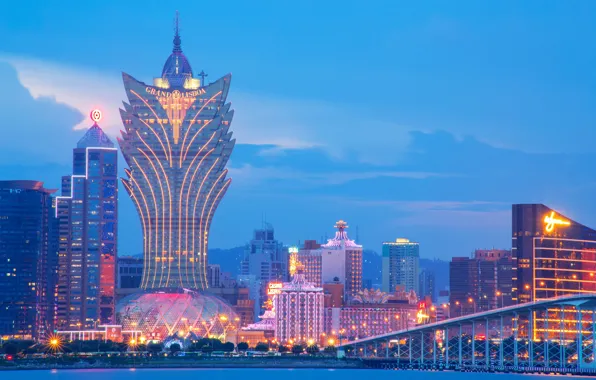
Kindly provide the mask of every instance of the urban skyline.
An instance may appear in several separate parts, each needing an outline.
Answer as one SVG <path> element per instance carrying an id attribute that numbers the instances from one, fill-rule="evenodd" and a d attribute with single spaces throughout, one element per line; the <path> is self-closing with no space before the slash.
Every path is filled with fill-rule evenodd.
<path id="1" fill-rule="evenodd" d="M 184 20 L 184 15 L 201 13 L 197 5 L 180 6 L 182 35 L 204 36 L 199 43 L 188 44 L 184 50 L 194 67 L 206 70 L 210 82 L 228 72 L 234 72 L 234 108 L 248 110 L 235 116 L 234 135 L 239 140 L 230 161 L 231 177 L 235 178 L 215 217 L 210 246 L 224 248 L 242 245 L 264 213 L 276 227 L 279 240 L 295 244 L 294 234 L 316 240 L 340 217 L 359 227 L 360 244 L 372 248 L 399 235 L 422 242 L 421 255 L 445 259 L 483 247 L 508 247 L 510 203 L 546 203 L 586 225 L 596 225 L 585 179 L 593 174 L 591 146 L 584 145 L 592 131 L 594 77 L 586 37 L 595 26 L 589 20 L 593 5 L 569 7 L 547 4 L 540 15 L 533 14 L 531 6 L 503 2 L 487 5 L 466 4 L 470 12 L 458 12 L 463 6 L 447 9 L 434 1 L 406 8 L 384 2 L 385 13 L 374 16 L 388 22 L 348 30 L 336 20 L 322 19 L 329 5 L 314 9 L 311 3 L 298 6 L 291 13 L 304 22 L 292 23 L 289 15 L 257 1 L 250 9 L 238 2 L 230 4 L 228 29 L 220 36 L 217 22 L 207 17 L 205 29 Z M 175 6 L 149 10 L 134 0 L 112 12 L 98 5 L 78 5 L 62 10 L 40 7 L 40 13 L 30 14 L 15 3 L 2 15 L 10 39 L 3 41 L 1 74 L 5 88 L 1 105 L 7 123 L 24 127 L 7 130 L 1 167 L 7 178 L 42 179 L 48 187 L 59 188 L 57 177 L 70 170 L 69 150 L 82 135 L 71 128 L 87 128 L 89 109 L 100 108 L 104 113 L 103 127 L 114 142 L 121 128 L 118 111 L 126 97 L 122 87 L 121 70 L 145 81 L 159 73 L 170 50 Z M 121 234 L 119 252 L 130 254 L 142 251 L 142 229 L 131 200 L 121 197 Z M 383 83 L 375 100 L 353 87 L 368 82 Z M 56 20 L 72 13 L 72 27 L 56 23 L 46 34 L 42 14 Z M 357 20 L 352 14 L 354 4 L 338 11 L 353 25 L 375 13 L 373 7 Z M 551 186 L 543 172 L 547 161 L 551 172 L 566 173 L 558 186 Z M 136 42 L 134 55 L 121 43 L 123 34 Z M 109 18 L 122 27 L 118 32 L 102 22 Z M 523 20 L 527 28 L 509 26 L 510 19 Z M 366 49 L 356 57 L 351 51 L 355 42 Z M 385 138 L 362 132 L 369 126 Z M 338 49 L 331 54 L 324 47 L 330 43 Z M 516 178 L 513 167 L 525 173 L 521 179 Z M 306 59 L 315 49 L 318 60 Z M 372 47 L 366 41 L 386 41 Z M 91 18 L 98 28 L 86 27 Z M 317 218 L 312 218 L 308 210 L 317 210 Z M 292 50 L 280 40 L 292 41 Z M 440 60 L 444 65 L 424 64 Z M 18 164 L 10 159 L 19 154 Z"/>
<path id="2" fill-rule="evenodd" d="M 101 342 L 133 355 L 137 350 L 165 354 L 169 350 L 212 352 L 217 344 L 242 357 L 243 346 L 260 351 L 314 355 L 323 347 L 327 356 L 379 358 L 401 362 L 402 350 L 408 347 L 407 365 L 429 361 L 450 367 L 450 347 L 458 352 L 456 369 L 499 364 L 504 372 L 508 361 L 515 367 L 553 364 L 596 370 L 596 230 L 578 222 L 586 213 L 569 211 L 558 204 L 591 205 L 590 182 L 575 183 L 576 160 L 589 161 L 590 153 L 570 153 L 567 160 L 548 161 L 553 153 L 529 153 L 530 146 L 501 148 L 476 136 L 458 136 L 452 131 L 408 130 L 413 137 L 399 158 L 393 156 L 403 140 L 383 129 L 373 117 L 354 132 L 330 111 L 329 135 L 311 135 L 282 116 L 288 110 L 249 96 L 252 105 L 240 102 L 239 114 L 264 112 L 261 117 L 233 128 L 235 89 L 230 87 L 229 62 L 212 69 L 210 61 L 217 50 L 191 48 L 200 59 L 195 61 L 182 47 L 183 28 L 176 10 L 171 35 L 173 40 L 160 74 L 149 84 L 122 71 L 125 99 L 119 109 L 121 131 L 113 137 L 113 103 L 102 95 L 118 98 L 109 79 L 96 93 L 89 85 L 84 96 L 100 99 L 89 110 L 92 124 L 82 132 L 53 131 L 61 140 L 77 133 L 76 145 L 52 144 L 53 156 L 37 158 L 30 172 L 0 171 L 12 179 L 0 182 L 0 283 L 5 285 L 0 295 L 0 360 L 11 361 L 3 341 L 41 343 L 56 352 L 64 342 L 97 341 L 98 356 Z M 47 106 L 70 105 L 75 116 L 82 106 L 81 101 L 36 98 L 21 61 L 7 60 L 19 75 L 14 82 L 34 100 Z M 65 150 L 71 154 L 71 166 L 60 174 L 59 196 L 46 180 L 54 170 L 35 170 L 42 162 L 55 168 Z M 209 259 L 213 239 L 237 247 L 245 242 L 239 255 Z M 356 149 L 337 136 L 357 132 L 363 145 L 376 134 L 373 150 Z M 64 70 L 53 77 L 64 84 L 82 77 L 76 70 Z M 156 57 L 139 52 L 136 60 L 141 76 Z M 371 107 L 361 89 L 364 82 L 353 84 L 364 109 Z M 317 104 L 301 107 L 299 113 L 320 117 Z M 191 34 L 187 45 L 209 44 L 204 35 Z M 450 262 L 439 269 L 438 260 L 421 262 L 421 257 L 450 257 Z M 260 135 L 258 126 L 243 133 L 248 124 L 271 125 L 276 127 Z M 278 130 L 303 131 L 280 143 Z M 448 146 L 419 144 L 436 138 L 453 142 Z M 547 176 L 544 162 L 531 169 L 533 155 L 549 162 Z M 507 183 L 511 191 L 505 196 L 491 191 Z M 27 142 L 38 144 L 45 136 L 31 133 Z M 261 228 L 250 222 L 260 208 Z M 151 49 L 164 51 L 157 39 L 151 41 Z M 553 173 L 564 179 L 553 186 Z M 499 242 L 501 234 L 508 234 L 508 242 Z M 122 54 L 121 65 L 131 62 Z M 479 341 L 485 351 L 478 356 Z M 392 84 L 390 75 L 382 85 Z"/>

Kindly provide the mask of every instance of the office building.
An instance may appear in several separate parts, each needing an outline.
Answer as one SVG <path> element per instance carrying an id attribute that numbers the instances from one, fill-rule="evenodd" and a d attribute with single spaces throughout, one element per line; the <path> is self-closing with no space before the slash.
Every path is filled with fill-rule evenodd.
<path id="1" fill-rule="evenodd" d="M 209 233 L 212 219 L 231 182 L 227 175 L 226 165 L 235 143 L 229 130 L 233 115 L 226 101 L 230 85 L 231 75 L 227 75 L 210 84 L 204 82 L 204 77 L 195 79 L 190 63 L 182 51 L 180 34 L 176 28 L 172 52 L 164 64 L 161 76 L 153 81 L 152 85 L 144 83 L 127 74 L 122 74 L 128 100 L 121 112 L 124 130 L 118 142 L 129 169 L 125 170 L 128 177 L 122 181 L 137 210 L 143 231 L 143 246 L 145 265 L 141 287 L 146 290 L 167 288 L 174 289 L 182 288 L 200 290 L 208 288 L 207 270 Z"/>
<path id="2" fill-rule="evenodd" d="M 0 338 L 7 337 L 22 339 L 43 338 L 54 329 L 54 311 L 58 263 L 58 248 L 57 225 L 51 195 L 56 191 L 44 188 L 43 183 L 38 181 L 17 180 L 13 181 L 0 181 Z"/>
<path id="3" fill-rule="evenodd" d="M 434 272 L 428 269 L 421 269 L 419 275 L 419 297 L 429 296 L 434 303 L 436 300 L 436 295 L 435 276 Z"/>
<path id="4" fill-rule="evenodd" d="M 581 224 L 542 204 L 513 204 L 512 209 L 512 217 L 513 299 L 516 304 L 565 295 L 596 292 L 596 231 Z"/>
<path id="5" fill-rule="evenodd" d="M 207 267 L 208 284 L 210 288 L 213 287 L 220 287 L 222 286 L 221 281 L 221 269 L 220 265 L 216 264 L 209 264 Z"/>
<path id="6" fill-rule="evenodd" d="M 419 295 L 419 243 L 411 241 L 407 239 L 399 238 L 394 242 L 384 242 L 382 248 L 382 271 L 383 279 L 382 290 L 385 292 L 394 292 L 397 286 L 403 286 L 407 292 L 412 290 Z"/>
<path id="7" fill-rule="evenodd" d="M 111 141 L 98 124 L 101 118 L 101 112 L 96 110 L 91 113 L 93 124 L 79 141 L 73 151 L 73 170 L 72 175 L 62 177 L 61 196 L 56 197 L 56 205 L 59 224 L 59 266 L 57 323 L 60 330 L 91 328 L 101 323 L 106 324 L 114 322 L 116 274 L 118 206 L 117 159 L 118 152 Z"/>
<path id="8" fill-rule="evenodd" d="M 288 248 L 284 247 L 283 244 L 275 239 L 273 226 L 265 222 L 263 228 L 254 231 L 253 239 L 246 245 L 244 257 L 241 263 L 240 272 L 240 276 L 243 276 L 243 281 L 247 279 L 245 276 L 254 276 L 253 283 L 246 287 L 253 288 L 258 287 L 258 293 L 255 294 L 255 315 L 261 315 L 264 310 L 263 304 L 267 298 L 267 287 L 269 283 L 275 281 L 279 282 L 288 280 Z"/>
<path id="9" fill-rule="evenodd" d="M 450 263 L 450 301 L 452 316 L 457 316 L 476 312 L 492 310 L 496 308 L 511 305 L 512 265 L 511 251 L 493 249 L 489 250 L 476 250 L 471 257 L 454 257 Z"/>

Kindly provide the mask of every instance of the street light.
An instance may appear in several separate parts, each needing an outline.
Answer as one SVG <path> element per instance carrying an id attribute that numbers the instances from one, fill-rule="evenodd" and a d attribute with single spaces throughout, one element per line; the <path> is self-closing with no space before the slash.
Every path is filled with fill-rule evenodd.
<path id="1" fill-rule="evenodd" d="M 476 313 L 476 304 L 473 299 L 474 298 L 469 297 L 471 298 L 468 298 L 468 303 L 469 303 L 473 304 L 474 308 L 474 313 Z"/>
<path id="2" fill-rule="evenodd" d="M 504 306 L 503 293 L 501 291 L 497 291 L 496 294 L 499 298 L 500 295 L 501 299 L 501 308 L 505 307 Z"/>

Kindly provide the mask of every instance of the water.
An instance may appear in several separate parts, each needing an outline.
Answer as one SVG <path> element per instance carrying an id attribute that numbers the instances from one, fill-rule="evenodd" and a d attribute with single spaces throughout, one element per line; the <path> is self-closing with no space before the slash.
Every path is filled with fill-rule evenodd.
<path id="1" fill-rule="evenodd" d="M 133 380 L 172 380 L 176 379 L 211 380 L 261 380 L 269 378 L 281 380 L 349 380 L 353 379 L 364 380 L 372 379 L 379 380 L 506 380 L 512 377 L 528 380 L 536 379 L 546 375 L 523 375 L 488 373 L 434 372 L 418 371 L 399 371 L 364 369 L 82 369 L 80 370 L 46 370 L 24 371 L 0 371 L 0 379 L 5 380 Z"/>

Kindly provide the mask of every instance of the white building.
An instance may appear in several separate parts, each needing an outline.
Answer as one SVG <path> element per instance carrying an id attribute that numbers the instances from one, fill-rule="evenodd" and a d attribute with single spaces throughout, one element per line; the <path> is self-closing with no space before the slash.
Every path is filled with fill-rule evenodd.
<path id="1" fill-rule="evenodd" d="M 275 338 L 281 343 L 289 343 L 299 342 L 304 343 L 313 342 L 318 342 L 323 331 L 324 305 L 324 295 L 323 288 L 315 286 L 305 280 L 304 274 L 299 271 L 290 283 L 284 283 L 279 293 L 274 297 L 275 317 Z"/>
<path id="2" fill-rule="evenodd" d="M 382 274 L 383 278 L 382 291 L 390 293 L 395 291 L 397 286 L 402 286 L 406 293 L 413 290 L 419 295 L 419 243 L 402 238 L 398 238 L 395 242 L 384 242 L 382 249 Z"/>

